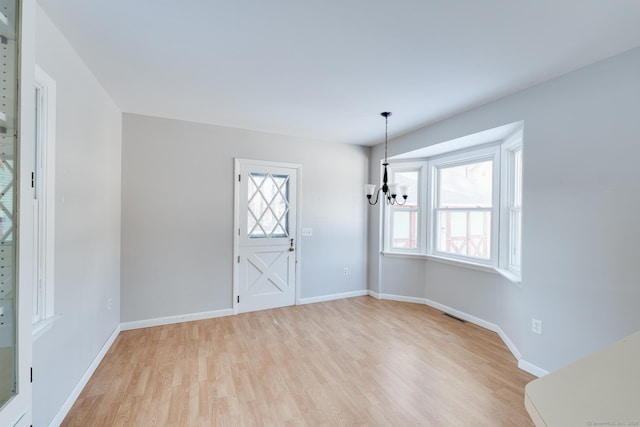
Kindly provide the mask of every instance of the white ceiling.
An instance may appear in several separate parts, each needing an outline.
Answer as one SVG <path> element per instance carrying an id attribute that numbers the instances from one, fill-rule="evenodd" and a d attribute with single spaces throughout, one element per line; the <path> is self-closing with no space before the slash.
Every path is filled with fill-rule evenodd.
<path id="1" fill-rule="evenodd" d="M 108 0 L 37 0 L 63 32 L 123 111 L 340 142 L 371 145 L 384 139 L 384 120 L 378 115 L 382 111 L 393 111 L 389 124 L 390 137 L 396 136 L 640 45 L 640 1 L 636 0 L 293 0 Z"/>

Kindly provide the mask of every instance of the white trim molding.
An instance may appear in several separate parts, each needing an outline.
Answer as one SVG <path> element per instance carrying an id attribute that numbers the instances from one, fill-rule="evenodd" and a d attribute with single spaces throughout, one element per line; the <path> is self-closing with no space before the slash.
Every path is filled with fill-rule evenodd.
<path id="1" fill-rule="evenodd" d="M 222 309 L 213 311 L 201 312 L 179 315 L 169 316 L 121 323 L 120 328 L 123 331 L 159 326 L 180 323 L 192 321 L 222 317 L 233 315 L 234 313 L 233 309 Z"/>
<path id="2" fill-rule="evenodd" d="M 405 302 L 421 304 L 425 304 L 425 298 L 414 297 L 389 294 L 380 293 L 375 296 L 378 299 L 396 301 L 401 302 Z"/>
<path id="3" fill-rule="evenodd" d="M 518 367 L 523 370 L 533 375 L 538 377 L 542 377 L 550 373 L 550 371 L 545 370 L 521 358 L 518 362 Z"/>
<path id="4" fill-rule="evenodd" d="M 328 301 L 348 298 L 369 295 L 370 291 L 366 290 L 358 290 L 360 291 L 355 291 L 336 294 L 332 294 L 314 297 L 304 298 L 300 298 L 297 305 L 303 305 L 308 304 Z"/>
<path id="5" fill-rule="evenodd" d="M 106 354 L 113 344 L 118 336 L 121 329 L 119 324 L 110 336 L 78 382 L 56 415 L 49 424 L 49 427 L 58 427 L 62 422 L 72 407 L 75 402 L 103 359 Z"/>
<path id="6" fill-rule="evenodd" d="M 436 302 L 425 298 L 425 304 L 431 307 L 439 310 L 443 312 L 459 318 L 494 332 L 498 333 L 498 330 L 501 330 L 497 325 L 461 311 Z"/>

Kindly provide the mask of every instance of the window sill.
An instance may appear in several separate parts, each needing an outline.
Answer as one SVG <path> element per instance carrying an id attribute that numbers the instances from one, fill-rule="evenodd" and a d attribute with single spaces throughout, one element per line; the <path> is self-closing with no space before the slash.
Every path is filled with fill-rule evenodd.
<path id="1" fill-rule="evenodd" d="M 517 284 L 521 284 L 522 280 L 521 275 L 507 269 L 497 268 L 496 271 L 501 275 L 512 282 L 513 283 Z"/>
<path id="2" fill-rule="evenodd" d="M 430 255 L 419 253 L 389 252 L 381 252 L 382 256 L 396 258 L 405 258 L 424 259 L 441 263 L 443 263 L 484 272 L 499 274 L 515 284 L 521 284 L 522 281 L 521 276 L 510 270 L 498 268 L 491 266 L 464 261 L 452 259 L 434 255 Z"/>
<path id="3" fill-rule="evenodd" d="M 56 320 L 62 316 L 60 315 L 54 315 L 35 323 L 32 326 L 32 341 L 34 342 L 37 340 L 52 328 Z"/>
<path id="4" fill-rule="evenodd" d="M 426 259 L 427 255 L 422 253 L 402 252 L 386 252 L 384 251 L 380 254 L 386 257 L 410 258 Z"/>
<path id="5" fill-rule="evenodd" d="M 383 252 L 380 254 L 386 257 L 411 258 L 427 259 L 427 260 L 439 262 L 477 270 L 487 272 L 491 272 L 495 273 L 496 271 L 495 267 L 465 261 L 447 258 L 435 255 L 429 255 L 422 253 L 394 252 Z"/>
<path id="6" fill-rule="evenodd" d="M 465 261 L 455 259 L 447 258 L 435 255 L 426 255 L 426 258 L 432 261 L 453 265 L 485 272 L 493 273 L 497 272 L 495 268 L 491 266 Z"/>

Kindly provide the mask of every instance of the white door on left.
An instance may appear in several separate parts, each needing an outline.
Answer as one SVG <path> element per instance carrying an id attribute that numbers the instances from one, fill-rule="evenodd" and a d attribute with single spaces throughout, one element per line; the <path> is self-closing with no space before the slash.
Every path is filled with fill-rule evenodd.
<path id="1" fill-rule="evenodd" d="M 236 160 L 236 245 L 235 292 L 234 305 L 238 312 L 243 312 L 267 309 L 291 305 L 295 304 L 296 291 L 297 233 L 297 191 L 299 167 L 295 165 L 280 164 L 246 160 Z"/>

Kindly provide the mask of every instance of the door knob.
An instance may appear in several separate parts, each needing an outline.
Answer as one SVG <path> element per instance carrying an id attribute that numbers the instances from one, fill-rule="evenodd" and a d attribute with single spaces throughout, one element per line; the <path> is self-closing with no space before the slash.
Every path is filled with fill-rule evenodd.
<path id="1" fill-rule="evenodd" d="M 294 240 L 292 237 L 290 240 L 290 244 L 289 251 L 292 252 L 295 250 L 294 247 Z"/>

